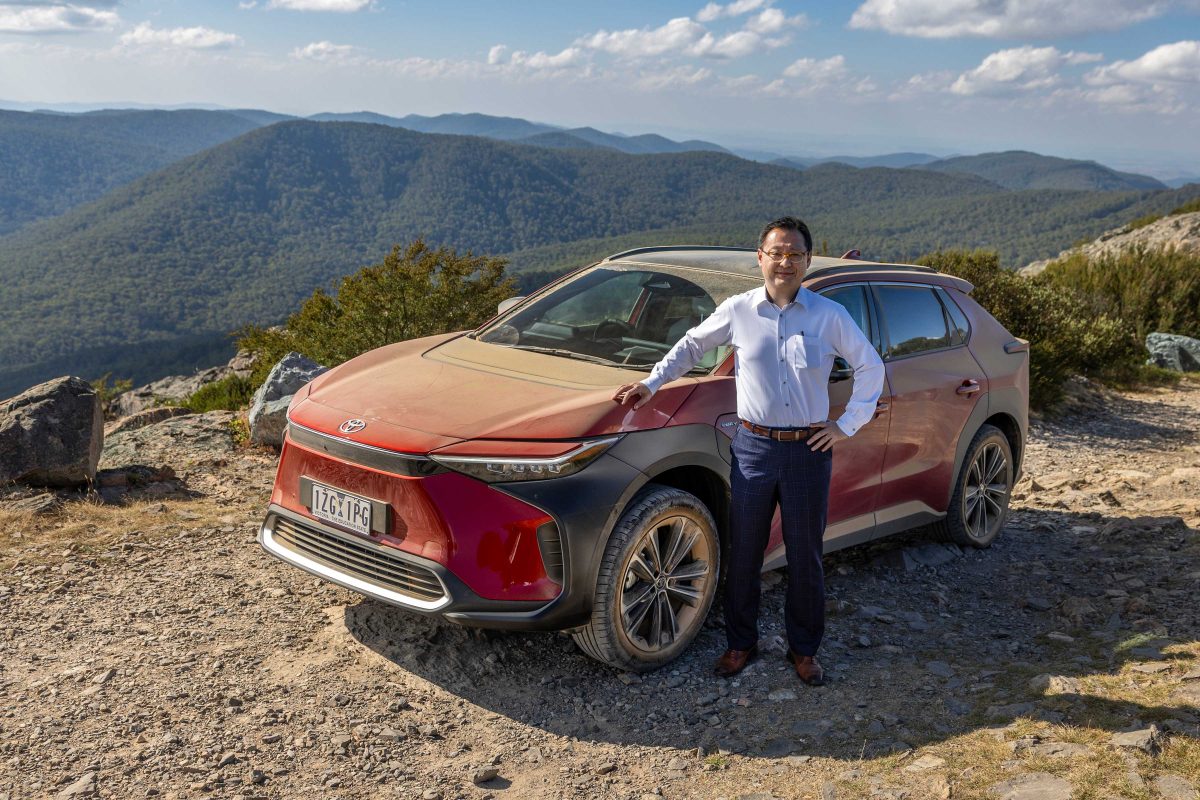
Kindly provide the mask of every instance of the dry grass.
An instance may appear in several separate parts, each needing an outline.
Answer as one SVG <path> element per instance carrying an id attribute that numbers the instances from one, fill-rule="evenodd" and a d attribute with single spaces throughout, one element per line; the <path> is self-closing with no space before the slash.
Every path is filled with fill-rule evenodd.
<path id="1" fill-rule="evenodd" d="M 242 506 L 231 508 L 229 504 L 216 498 L 205 497 L 188 500 L 156 500 L 138 501 L 125 505 L 107 505 L 87 500 L 67 502 L 56 511 L 41 514 L 0 510 L 0 570 L 11 569 L 18 563 L 33 564 L 51 562 L 77 554 L 102 555 L 117 546 L 129 543 L 148 544 L 176 533 L 182 528 L 202 528 L 244 524 L 249 516 L 262 511 L 258 507 Z"/>

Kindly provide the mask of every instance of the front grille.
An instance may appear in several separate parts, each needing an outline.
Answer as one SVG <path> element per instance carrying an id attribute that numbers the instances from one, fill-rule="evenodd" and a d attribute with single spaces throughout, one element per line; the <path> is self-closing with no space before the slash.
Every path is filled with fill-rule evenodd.
<path id="1" fill-rule="evenodd" d="M 277 516 L 274 527 L 274 538 L 281 545 L 308 558 L 375 584 L 383 588 L 423 601 L 441 600 L 445 595 L 442 584 L 432 571 L 393 555 L 388 549 L 370 541 L 334 534 Z"/>

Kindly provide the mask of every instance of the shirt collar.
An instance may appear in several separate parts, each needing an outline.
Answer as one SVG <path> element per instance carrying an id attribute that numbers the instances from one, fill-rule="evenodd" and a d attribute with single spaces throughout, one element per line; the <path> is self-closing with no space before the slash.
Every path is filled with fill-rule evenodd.
<path id="1" fill-rule="evenodd" d="M 808 297 L 812 294 L 811 291 L 802 286 L 798 291 L 791 305 L 795 305 L 803 309 L 807 307 L 808 303 Z M 756 305 L 760 306 L 765 305 L 774 306 L 767 294 L 765 286 L 760 286 L 756 291 Z"/>

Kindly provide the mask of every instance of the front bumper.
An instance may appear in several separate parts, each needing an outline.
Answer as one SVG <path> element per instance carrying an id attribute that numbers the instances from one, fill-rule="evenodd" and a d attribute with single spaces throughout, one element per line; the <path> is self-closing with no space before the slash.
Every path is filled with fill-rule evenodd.
<path id="1" fill-rule="evenodd" d="M 388 604 L 424 614 L 437 615 L 475 626 L 558 630 L 551 608 L 556 603 L 505 601 L 490 600 L 479 596 L 441 564 L 332 527 L 272 503 L 258 534 L 258 542 L 271 555 L 320 578 Z"/>

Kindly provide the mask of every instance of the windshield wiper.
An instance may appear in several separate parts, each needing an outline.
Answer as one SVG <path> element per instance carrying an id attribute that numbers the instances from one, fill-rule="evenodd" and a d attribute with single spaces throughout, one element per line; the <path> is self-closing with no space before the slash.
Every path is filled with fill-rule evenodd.
<path id="1" fill-rule="evenodd" d="M 509 345 L 513 349 L 517 349 L 587 361 L 608 366 L 649 371 L 653 365 L 640 365 L 628 364 L 601 357 L 560 348 L 552 348 L 529 345 L 519 345 Z"/>

